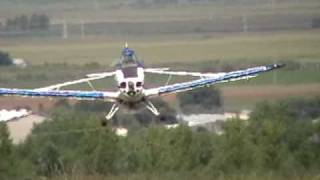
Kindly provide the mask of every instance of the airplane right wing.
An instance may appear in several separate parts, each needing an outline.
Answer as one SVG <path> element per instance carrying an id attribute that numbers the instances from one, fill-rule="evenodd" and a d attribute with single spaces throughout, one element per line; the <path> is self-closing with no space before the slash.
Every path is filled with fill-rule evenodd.
<path id="1" fill-rule="evenodd" d="M 217 77 L 222 75 L 226 73 L 220 72 L 222 73 L 207 73 L 195 72 L 177 71 L 169 71 L 168 72 L 169 68 L 151 68 L 143 70 L 148 73 L 158 74 L 167 75 L 187 76 L 201 77 L 205 78 L 212 77 Z"/>
<path id="2" fill-rule="evenodd" d="M 144 94 L 145 92 L 145 96 L 150 97 L 159 96 L 168 94 L 181 92 L 186 91 L 205 86 L 209 86 L 215 84 L 225 82 L 234 81 L 242 79 L 246 79 L 255 77 L 259 74 L 265 72 L 280 68 L 284 66 L 284 64 L 273 64 L 271 65 L 255 67 L 244 70 L 235 71 L 219 74 L 221 75 L 211 77 L 201 78 L 203 79 L 193 80 L 188 82 L 178 83 L 170 85 L 163 86 L 156 88 L 149 89 L 145 89 Z"/>

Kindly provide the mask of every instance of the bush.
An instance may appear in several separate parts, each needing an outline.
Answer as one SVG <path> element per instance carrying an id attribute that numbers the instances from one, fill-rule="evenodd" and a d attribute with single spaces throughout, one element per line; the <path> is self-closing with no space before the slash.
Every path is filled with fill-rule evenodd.
<path id="1" fill-rule="evenodd" d="M 81 105 L 77 110 L 68 108 L 61 109 L 52 114 L 49 120 L 35 126 L 32 133 L 23 144 L 19 145 L 19 151 L 14 151 L 16 146 L 11 144 L 6 127 L 0 123 L 0 174 L 0 179 L 14 179 L 9 176 L 3 176 L 2 169 L 16 171 L 20 169 L 8 166 L 7 162 L 16 162 L 30 164 L 22 167 L 28 175 L 33 172 L 38 172 L 33 179 L 38 179 L 42 176 L 63 176 L 77 176 L 76 180 L 91 175 L 101 175 L 114 176 L 115 180 L 120 175 L 124 175 L 124 179 L 141 179 L 134 174 L 147 174 L 142 179 L 229 179 L 240 179 L 262 179 L 308 179 L 316 179 L 312 176 L 318 176 L 320 164 L 320 146 L 311 139 L 319 132 L 320 122 L 301 121 L 300 118 L 313 118 L 320 115 L 310 111 L 310 116 L 302 116 L 298 114 L 304 113 L 305 107 L 314 107 L 319 109 L 318 100 L 302 100 L 303 104 L 296 101 L 280 101 L 273 103 L 265 102 L 257 105 L 249 121 L 242 121 L 237 118 L 224 123 L 224 133 L 220 135 L 204 131 L 198 132 L 192 131 L 188 126 L 181 126 L 175 129 L 166 129 L 159 126 L 153 126 L 149 128 L 141 128 L 133 133 L 131 130 L 128 137 L 117 137 L 111 127 L 103 128 L 98 127 L 97 117 L 87 111 L 78 110 L 88 105 Z M 17 152 L 21 155 L 14 159 L 6 158 L 12 156 Z"/>
<path id="2" fill-rule="evenodd" d="M 9 54 L 5 52 L 1 52 L 0 50 L 0 66 L 5 66 L 12 65 L 13 63 L 13 62 Z"/>

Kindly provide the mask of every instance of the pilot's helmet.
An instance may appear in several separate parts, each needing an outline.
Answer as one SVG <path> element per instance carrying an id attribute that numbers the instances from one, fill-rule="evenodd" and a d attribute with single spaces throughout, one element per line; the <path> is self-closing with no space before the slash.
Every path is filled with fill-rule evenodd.
<path id="1" fill-rule="evenodd" d="M 134 55 L 134 51 L 132 49 L 128 48 L 124 48 L 122 52 L 122 56 L 123 56 L 127 58 L 132 58 Z"/>

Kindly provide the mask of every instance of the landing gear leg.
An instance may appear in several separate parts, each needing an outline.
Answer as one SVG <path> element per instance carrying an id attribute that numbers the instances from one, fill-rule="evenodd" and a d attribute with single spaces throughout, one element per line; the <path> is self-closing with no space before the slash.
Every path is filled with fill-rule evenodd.
<path id="1" fill-rule="evenodd" d="M 159 116 L 160 114 L 156 107 L 149 101 L 146 101 L 146 106 L 149 111 L 152 112 L 155 116 Z"/>
<path id="2" fill-rule="evenodd" d="M 109 112 L 106 117 L 106 121 L 107 120 L 113 119 L 112 118 L 119 109 L 119 108 L 118 104 L 113 104 Z"/>
<path id="3" fill-rule="evenodd" d="M 113 119 L 112 118 L 119 109 L 119 108 L 118 104 L 113 104 L 108 114 L 106 114 L 108 115 L 104 117 L 106 118 L 101 120 L 101 125 L 103 126 L 107 126 L 109 120 Z"/>

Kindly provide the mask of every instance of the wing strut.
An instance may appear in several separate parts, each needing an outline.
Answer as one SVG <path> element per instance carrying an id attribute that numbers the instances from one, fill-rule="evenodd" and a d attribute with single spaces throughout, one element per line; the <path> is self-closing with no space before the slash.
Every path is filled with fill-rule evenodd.
<path id="1" fill-rule="evenodd" d="M 169 85 L 170 82 L 172 78 L 172 74 L 170 74 L 165 85 L 167 85 L 165 86 Z"/>
<path id="2" fill-rule="evenodd" d="M 92 90 L 95 91 L 96 91 L 96 90 L 93 85 L 90 81 L 87 81 L 87 83 Z"/>

